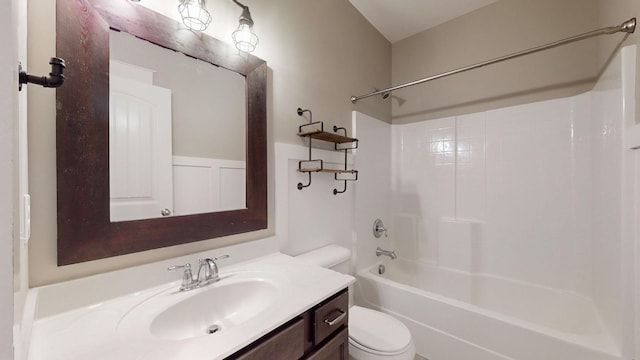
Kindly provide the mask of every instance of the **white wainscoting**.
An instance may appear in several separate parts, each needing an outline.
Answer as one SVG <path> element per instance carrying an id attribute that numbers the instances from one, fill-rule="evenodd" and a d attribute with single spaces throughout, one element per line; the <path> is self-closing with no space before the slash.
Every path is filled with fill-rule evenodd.
<path id="1" fill-rule="evenodd" d="M 246 161 L 241 161 L 195 157 L 173 156 L 174 216 L 217 211 L 240 209 L 246 208 Z"/>

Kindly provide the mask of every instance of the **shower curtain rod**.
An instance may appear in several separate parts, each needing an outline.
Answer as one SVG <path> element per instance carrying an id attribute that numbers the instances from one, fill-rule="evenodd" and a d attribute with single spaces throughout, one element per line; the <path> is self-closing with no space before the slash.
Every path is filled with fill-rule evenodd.
<path id="1" fill-rule="evenodd" d="M 351 96 L 350 101 L 355 104 L 358 100 L 377 95 L 387 95 L 393 91 L 453 75 L 508 60 L 527 55 L 575 42 L 602 35 L 611 35 L 619 32 L 630 33 L 634 33 L 636 26 L 636 18 L 633 18 L 617 26 L 607 27 L 564 39 L 551 43 L 514 53 L 490 60 L 431 76 L 400 85 L 358 96 Z"/>

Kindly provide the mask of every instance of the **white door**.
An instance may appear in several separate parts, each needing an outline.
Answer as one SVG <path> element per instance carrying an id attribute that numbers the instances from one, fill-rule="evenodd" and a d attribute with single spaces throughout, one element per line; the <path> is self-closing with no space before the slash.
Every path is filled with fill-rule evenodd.
<path id="1" fill-rule="evenodd" d="M 110 217 L 112 222 L 153 218 L 168 216 L 173 213 L 171 115 L 171 90 L 116 76 L 110 76 L 110 190 L 111 204 Z"/>

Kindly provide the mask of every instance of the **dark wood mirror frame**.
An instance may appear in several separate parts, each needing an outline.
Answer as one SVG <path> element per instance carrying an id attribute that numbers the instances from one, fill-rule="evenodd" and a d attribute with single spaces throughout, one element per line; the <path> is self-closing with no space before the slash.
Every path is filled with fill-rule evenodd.
<path id="1" fill-rule="evenodd" d="M 126 0 L 57 0 L 57 56 L 66 60 L 65 84 L 57 90 L 57 208 L 58 230 L 58 265 L 64 265 L 263 229 L 267 228 L 267 195 L 266 62 L 252 55 L 240 53 L 232 46 L 203 34 L 190 31 L 177 22 L 137 4 L 133 4 Z M 165 218 L 111 223 L 110 219 L 109 152 L 109 29 L 125 32 L 158 45 L 239 73 L 246 77 L 247 89 L 247 150 L 246 209 Z M 212 142 L 217 137 L 225 134 L 212 134 Z"/>

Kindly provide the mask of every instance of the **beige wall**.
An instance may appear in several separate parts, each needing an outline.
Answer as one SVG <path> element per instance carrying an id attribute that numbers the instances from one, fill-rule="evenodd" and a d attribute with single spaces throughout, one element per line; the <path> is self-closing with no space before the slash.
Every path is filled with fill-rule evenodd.
<path id="1" fill-rule="evenodd" d="M 392 81 L 395 85 L 484 61 L 593 30 L 601 25 L 599 21 L 601 8 L 606 4 L 616 3 L 621 9 L 626 7 L 620 3 L 627 2 L 627 9 L 633 1 L 587 0 L 501 0 L 496 3 L 401 41 L 393 45 Z M 597 56 L 598 40 L 592 39 L 501 63 L 397 91 L 393 103 L 393 123 L 404 123 L 475 112 L 512 105 L 577 94 L 591 89 L 602 65 Z M 632 17 L 627 10 L 625 14 L 609 20 L 612 25 Z M 624 35 L 615 35 L 616 39 L 621 40 Z"/>
<path id="2" fill-rule="evenodd" d="M 388 102 L 364 102 L 353 106 L 348 99 L 353 94 L 367 92 L 374 86 L 383 87 L 391 85 L 391 45 L 345 0 L 285 0 L 251 1 L 245 3 L 250 6 L 260 40 L 256 55 L 266 60 L 269 67 L 268 90 L 268 125 L 270 142 L 301 143 L 295 134 L 301 121 L 296 112 L 297 107 L 311 108 L 315 119 L 351 128 L 351 110 L 357 110 L 387 121 L 391 120 L 391 109 Z M 263 237 L 274 233 L 274 167 L 273 146 L 269 150 L 269 230 L 217 239 L 62 267 L 56 265 L 56 196 L 55 165 L 55 91 L 33 87 L 29 98 L 30 186 L 32 198 L 32 236 L 30 244 L 30 286 L 37 286 L 200 251 Z M 56 12 L 54 0 L 29 1 L 29 59 L 33 73 L 49 73 L 47 61 L 55 52 L 55 22 L 50 16 Z M 211 30 L 230 35 L 241 11 L 230 0 L 232 15 L 225 17 L 224 11 L 215 12 L 213 28 L 219 21 L 220 27 Z M 228 4 L 218 1 L 209 1 L 210 7 Z"/>

